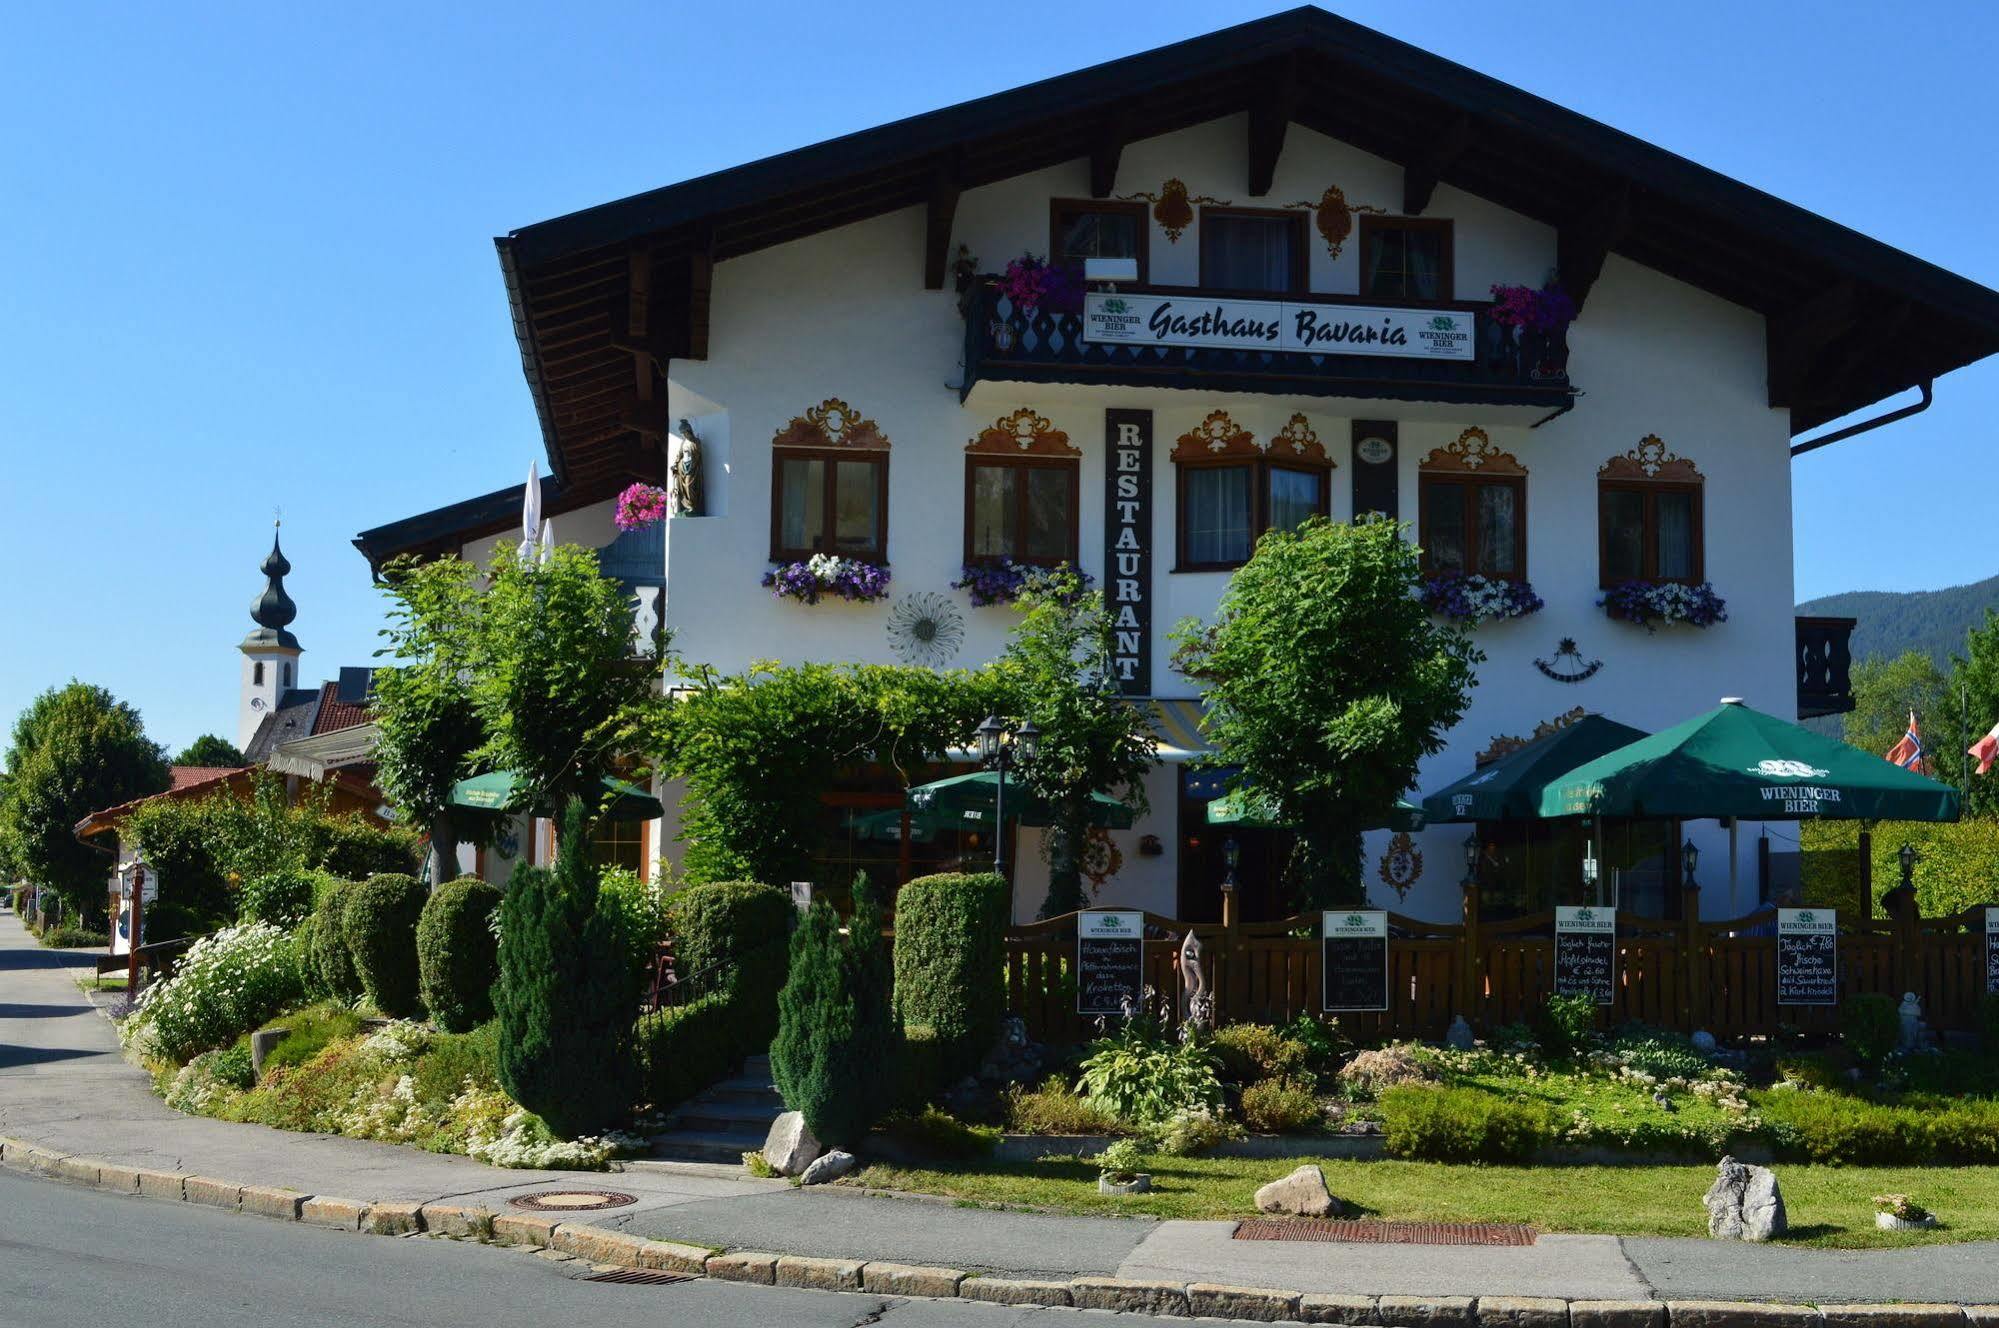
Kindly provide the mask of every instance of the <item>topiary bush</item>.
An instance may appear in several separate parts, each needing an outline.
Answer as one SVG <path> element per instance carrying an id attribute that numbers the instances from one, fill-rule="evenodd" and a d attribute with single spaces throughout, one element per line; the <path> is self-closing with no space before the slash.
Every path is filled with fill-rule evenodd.
<path id="1" fill-rule="evenodd" d="M 631 1046 L 638 994 L 619 921 L 597 906 L 598 869 L 589 859 L 588 823 L 580 799 L 571 799 L 564 815 L 556 864 L 552 869 L 520 868 L 515 872 L 501 907 L 500 976 L 492 994 L 499 1027 L 498 1070 L 501 1084 L 514 1101 L 540 1117 L 556 1135 L 571 1139 L 622 1122 L 636 1101 L 638 1068 Z"/>
<path id="2" fill-rule="evenodd" d="M 239 920 L 246 922 L 264 922 L 289 929 L 299 926 L 311 913 L 320 874 L 302 869 L 287 867 L 253 876 L 244 882 L 239 899 Z"/>
<path id="3" fill-rule="evenodd" d="M 786 983 L 790 932 L 797 915 L 788 893 L 755 882 L 719 882 L 688 887 L 671 896 L 666 907 L 668 925 L 672 935 L 677 975 L 700 997 L 727 987 L 732 1002 L 737 1038 L 745 1054 L 765 1050 L 777 1029 L 779 992 Z"/>
<path id="4" fill-rule="evenodd" d="M 788 979 L 779 997 L 778 1031 L 771 1047 L 772 1076 L 787 1107 L 801 1112 L 814 1135 L 829 1146 L 848 1147 L 858 1144 L 891 1103 L 896 1087 L 895 1055 L 899 1038 L 893 1010 L 892 974 L 881 931 L 881 909 L 864 876 L 855 882 L 852 924 L 843 936 L 836 913 L 825 903 L 815 904 L 792 936 Z"/>
<path id="5" fill-rule="evenodd" d="M 669 1008 L 641 1020 L 636 1031 L 636 1051 L 644 1078 L 644 1095 L 655 1111 L 666 1111 L 737 1071 L 744 1056 L 730 994 L 722 990 L 681 1006 Z"/>
<path id="6" fill-rule="evenodd" d="M 947 873 L 915 878 L 901 888 L 895 910 L 894 993 L 896 1013 L 907 1028 L 930 1028 L 947 1062 L 939 1067 L 946 1076 L 955 1078 L 973 1069 L 995 1041 L 1004 1013 L 1004 935 L 1007 922 L 1008 894 L 1005 879 L 995 874 Z"/>
<path id="7" fill-rule="evenodd" d="M 327 999 L 350 1003 L 359 1000 L 364 991 L 345 936 L 344 917 L 347 901 L 357 887 L 357 883 L 329 876 L 319 880 L 313 909 L 298 933 L 306 994 L 318 999 Z"/>
<path id="8" fill-rule="evenodd" d="M 1534 1150 L 1554 1137 L 1554 1127 L 1546 1111 L 1474 1089 L 1404 1086 L 1386 1090 L 1379 1101 L 1387 1154 L 1398 1158 L 1446 1162 L 1504 1162 L 1525 1160 Z"/>
<path id="9" fill-rule="evenodd" d="M 348 892 L 341 916 L 342 931 L 365 997 L 384 1014 L 401 1019 L 421 1012 L 416 930 L 429 894 L 421 882 L 409 875 L 383 874 L 369 878 Z"/>
<path id="10" fill-rule="evenodd" d="M 1900 1033 L 1900 1017 L 1897 1003 L 1888 996 L 1876 993 L 1857 993 L 1848 997 L 1840 1007 L 1840 1033 L 1844 1047 L 1866 1066 L 1878 1066 L 1898 1045 Z"/>
<path id="11" fill-rule="evenodd" d="M 493 1017 L 491 990 L 498 975 L 497 940 L 490 923 L 504 896 L 499 887 L 470 876 L 441 884 L 423 906 L 415 932 L 421 1001 L 440 1030 L 453 1033 L 466 1032 Z"/>

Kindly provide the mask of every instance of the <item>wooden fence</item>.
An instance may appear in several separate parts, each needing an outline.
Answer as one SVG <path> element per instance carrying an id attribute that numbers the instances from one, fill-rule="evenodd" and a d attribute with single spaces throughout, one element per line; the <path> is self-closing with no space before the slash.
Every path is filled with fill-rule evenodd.
<path id="1" fill-rule="evenodd" d="M 1704 1028 L 1722 1040 L 1773 1035 L 1783 1028 L 1826 1034 L 1837 1029 L 1837 1006 L 1778 1005 L 1776 911 L 1768 907 L 1736 919 L 1709 921 L 1698 918 L 1698 891 L 1688 890 L 1680 921 L 1618 918 L 1614 1002 L 1599 1015 L 1607 1026 L 1630 1021 L 1686 1032 Z M 1379 1013 L 1340 1013 L 1341 1025 L 1365 1042 L 1395 1038 L 1440 1039 L 1458 1014 L 1482 1030 L 1522 1020 L 1554 993 L 1554 911 L 1497 922 L 1480 920 L 1477 886 L 1468 886 L 1461 923 L 1431 923 L 1389 912 L 1389 1009 Z M 1219 1020 L 1282 1023 L 1301 1012 L 1319 1012 L 1322 954 L 1315 915 L 1248 925 L 1237 921 L 1232 892 L 1225 892 L 1222 923 L 1193 925 L 1146 912 L 1145 982 L 1173 1011 L 1180 1009 L 1177 946 L 1190 930 L 1199 938 Z M 1905 991 L 1917 994 L 1932 1029 L 1972 1029 L 1987 982 L 1983 906 L 1942 918 L 1920 918 L 1912 891 L 1898 888 L 1886 895 L 1887 919 L 1841 919 L 1837 953 L 1838 997 L 1869 991 L 1900 1000 Z M 1012 928 L 1006 937 L 1006 988 L 1010 1012 L 1022 1016 L 1035 1039 L 1066 1044 L 1094 1036 L 1097 1017 L 1076 1014 L 1076 914 Z"/>

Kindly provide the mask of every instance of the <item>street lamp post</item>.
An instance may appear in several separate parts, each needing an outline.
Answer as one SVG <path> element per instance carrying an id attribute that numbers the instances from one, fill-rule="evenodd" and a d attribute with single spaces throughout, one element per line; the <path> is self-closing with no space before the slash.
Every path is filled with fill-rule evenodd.
<path id="1" fill-rule="evenodd" d="M 994 872 L 1004 878 L 1007 872 L 1004 798 L 1008 774 L 1017 760 L 1032 761 L 1038 747 L 1039 729 L 1030 719 L 1011 732 L 996 714 L 988 717 L 977 729 L 978 753 L 983 763 L 998 774 L 995 798 Z"/>
<path id="2" fill-rule="evenodd" d="M 1684 879 L 1683 883 L 1686 889 L 1691 890 L 1698 888 L 1696 880 L 1696 869 L 1699 855 L 1699 851 L 1689 837 L 1682 845 L 1682 851 Z"/>

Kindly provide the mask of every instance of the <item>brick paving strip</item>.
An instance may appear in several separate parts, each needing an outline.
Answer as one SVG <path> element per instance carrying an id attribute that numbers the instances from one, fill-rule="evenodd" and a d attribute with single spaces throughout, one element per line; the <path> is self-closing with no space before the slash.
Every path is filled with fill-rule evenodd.
<path id="1" fill-rule="evenodd" d="M 0 1137 L 0 1166 L 115 1193 L 200 1204 L 271 1219 L 386 1236 L 426 1235 L 524 1249 L 605 1269 L 647 1270 L 767 1285 L 898 1297 L 962 1299 L 1017 1306 L 1058 1306 L 1160 1315 L 1399 1328 L 1999 1328 L 1999 1306 L 1913 1303 L 1815 1305 L 1687 1299 L 1612 1301 L 1510 1296 L 1460 1297 L 1305 1293 L 1273 1288 L 1083 1276 L 1064 1281 L 1019 1279 L 886 1261 L 804 1257 L 757 1251 L 726 1252 L 523 1212 L 444 1203 L 368 1203 L 183 1173 L 123 1166 Z"/>

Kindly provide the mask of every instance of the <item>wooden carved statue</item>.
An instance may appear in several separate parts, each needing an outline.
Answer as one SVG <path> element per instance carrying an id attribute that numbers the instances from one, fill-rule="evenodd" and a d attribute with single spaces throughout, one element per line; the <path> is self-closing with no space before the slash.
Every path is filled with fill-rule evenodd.
<path id="1" fill-rule="evenodd" d="M 680 443 L 672 463 L 671 478 L 671 499 L 674 516 L 697 517 L 703 515 L 702 444 L 685 418 L 680 421 Z"/>
<path id="2" fill-rule="evenodd" d="M 1181 983 L 1181 1013 L 1185 1027 L 1211 1029 L 1214 1024 L 1214 998 L 1203 967 L 1203 945 L 1190 929 L 1180 947 L 1178 961 Z"/>

